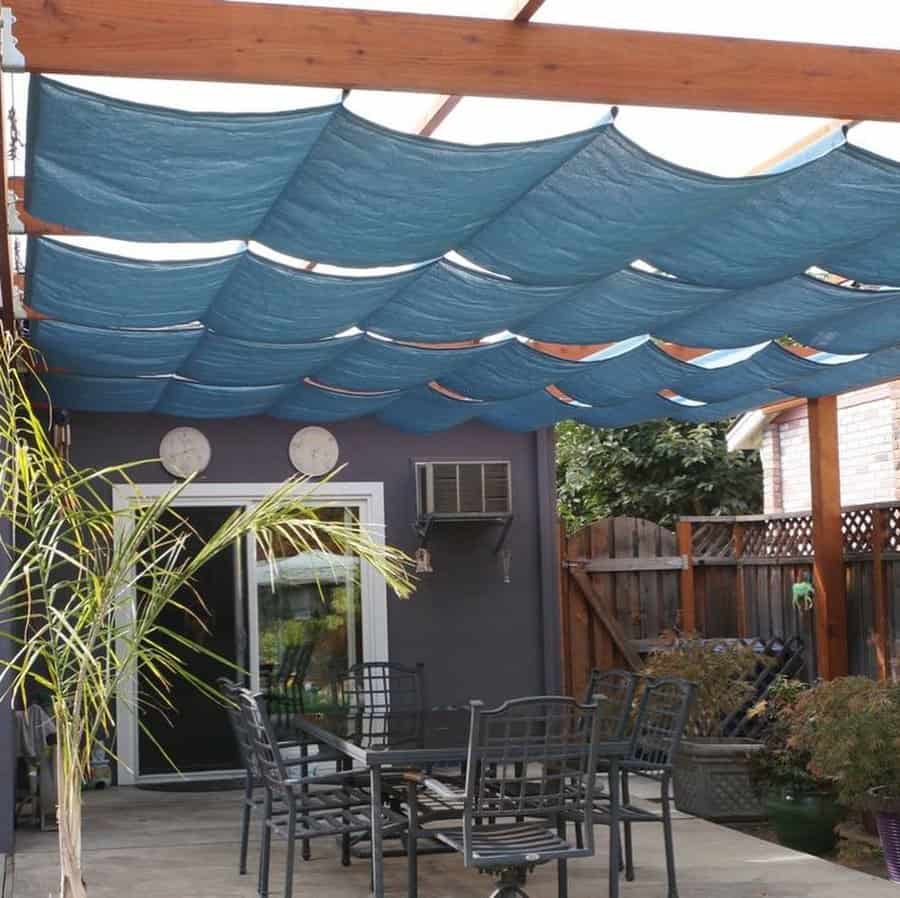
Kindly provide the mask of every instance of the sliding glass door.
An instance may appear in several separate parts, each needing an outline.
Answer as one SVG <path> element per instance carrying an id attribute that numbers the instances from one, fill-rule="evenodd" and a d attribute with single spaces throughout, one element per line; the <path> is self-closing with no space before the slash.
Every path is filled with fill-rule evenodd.
<path id="1" fill-rule="evenodd" d="M 210 561 L 200 572 L 196 586 L 205 603 L 205 611 L 190 594 L 181 598 L 196 614 L 169 608 L 163 623 L 175 633 L 184 633 L 226 664 L 199 652 L 189 657 L 192 672 L 210 684 L 223 675 L 240 679 L 263 693 L 276 724 L 287 722 L 286 715 L 331 709 L 340 701 L 337 686 L 341 673 L 359 661 L 388 659 L 386 585 L 375 571 L 355 557 L 343 555 L 328 543 L 298 554 L 284 546 L 271 566 L 251 537 Z M 124 784 L 181 778 L 213 778 L 237 769 L 238 762 L 225 711 L 185 682 L 174 683 L 170 697 L 174 708 L 164 709 L 143 672 L 138 670 L 122 684 L 119 696 L 116 733 L 119 783 Z M 191 484 L 178 499 L 178 512 L 188 518 L 198 543 L 217 528 L 235 509 L 250 505 L 275 488 L 275 484 Z M 381 483 L 343 484 L 322 486 L 314 497 L 321 517 L 366 528 L 375 541 L 383 540 L 383 491 Z M 141 502 L 160 494 L 165 485 L 142 485 L 140 497 L 128 486 L 114 488 L 114 506 L 135 510 Z M 123 608 L 123 625 L 128 625 L 129 608 Z M 184 648 L 173 646 L 184 658 Z"/>

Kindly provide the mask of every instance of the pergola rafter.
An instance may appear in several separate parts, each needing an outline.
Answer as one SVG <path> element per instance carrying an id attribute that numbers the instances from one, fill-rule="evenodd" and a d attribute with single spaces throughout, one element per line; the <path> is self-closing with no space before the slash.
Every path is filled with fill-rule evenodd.
<path id="1" fill-rule="evenodd" d="M 230 3 L 219 0 L 156 0 L 152 3 L 115 0 L 12 0 L 14 50 L 3 60 L 6 68 L 74 74 L 312 85 L 506 97 L 695 108 L 877 120 L 900 120 L 900 51 L 478 19 L 458 17 L 279 5 Z"/>

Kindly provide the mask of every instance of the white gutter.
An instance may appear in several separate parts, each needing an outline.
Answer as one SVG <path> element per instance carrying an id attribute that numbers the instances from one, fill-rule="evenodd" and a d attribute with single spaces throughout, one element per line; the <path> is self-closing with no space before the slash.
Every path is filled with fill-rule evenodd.
<path id="1" fill-rule="evenodd" d="M 761 445 L 765 427 L 777 416 L 777 412 L 767 412 L 760 409 L 743 414 L 726 434 L 726 441 L 727 451 L 731 452 L 745 450 L 759 449 Z"/>

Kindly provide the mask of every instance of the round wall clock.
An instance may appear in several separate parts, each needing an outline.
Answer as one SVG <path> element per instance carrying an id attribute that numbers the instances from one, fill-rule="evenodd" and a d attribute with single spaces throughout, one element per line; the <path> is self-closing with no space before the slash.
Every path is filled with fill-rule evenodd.
<path id="1" fill-rule="evenodd" d="M 191 427 L 179 427 L 171 430 L 162 439 L 159 450 L 160 461 L 166 471 L 177 478 L 184 479 L 194 474 L 200 473 L 206 469 L 211 459 L 211 447 L 209 441 L 201 431 Z"/>
<path id="2" fill-rule="evenodd" d="M 338 460 L 339 450 L 337 440 L 327 429 L 316 426 L 301 428 L 292 438 L 289 445 L 289 456 L 292 464 L 300 473 L 314 477 L 323 476 L 333 469 Z"/>

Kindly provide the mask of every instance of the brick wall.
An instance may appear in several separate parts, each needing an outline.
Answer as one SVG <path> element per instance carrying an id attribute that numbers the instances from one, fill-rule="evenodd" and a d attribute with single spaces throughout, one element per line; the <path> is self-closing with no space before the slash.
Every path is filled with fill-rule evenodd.
<path id="1" fill-rule="evenodd" d="M 897 466 L 900 461 L 900 380 L 845 394 L 838 398 L 838 409 L 842 504 L 851 505 L 899 498 Z M 781 511 L 802 511 L 810 508 L 809 451 L 806 407 L 802 406 L 783 413 L 765 428 L 761 450 L 764 478 L 764 507 L 766 513 Z"/>

